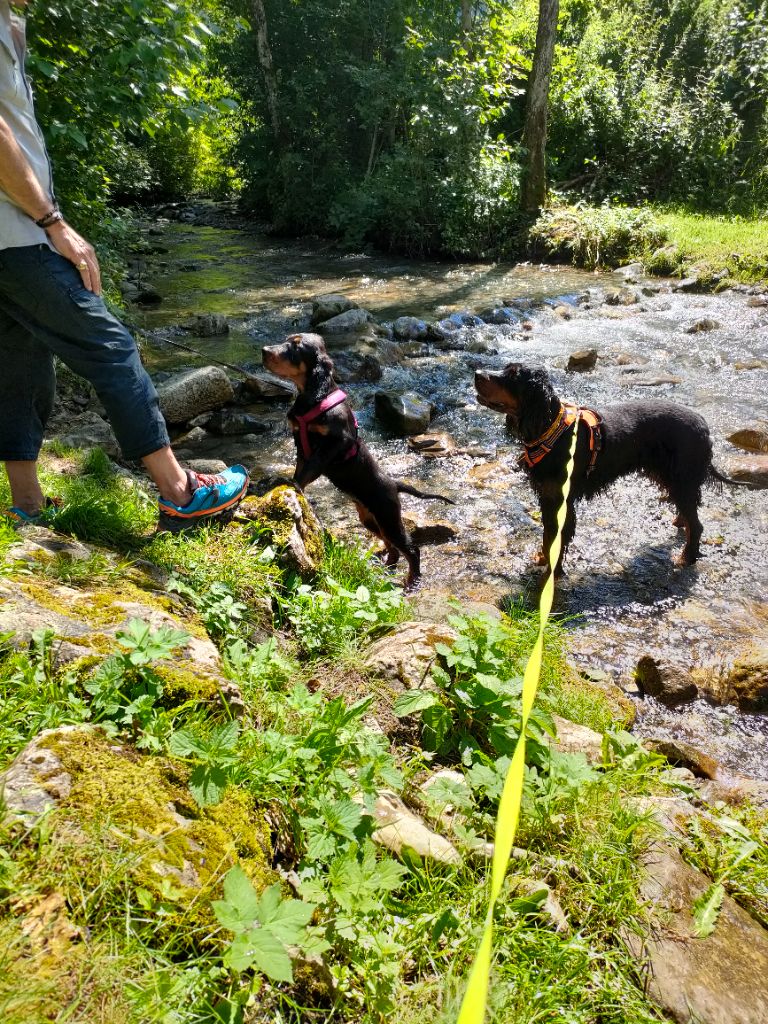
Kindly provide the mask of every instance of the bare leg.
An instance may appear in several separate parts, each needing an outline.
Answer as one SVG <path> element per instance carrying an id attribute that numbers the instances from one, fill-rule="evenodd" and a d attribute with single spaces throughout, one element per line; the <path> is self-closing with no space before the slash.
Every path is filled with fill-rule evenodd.
<path id="1" fill-rule="evenodd" d="M 6 467 L 12 498 L 12 505 L 31 515 L 37 515 L 42 507 L 44 499 L 37 473 L 37 461 L 7 461 Z"/>
<path id="2" fill-rule="evenodd" d="M 186 473 L 179 465 L 171 448 L 165 447 L 143 458 L 142 462 L 159 491 L 162 498 L 173 503 L 178 506 L 184 507 L 191 501 L 192 497 Z"/>

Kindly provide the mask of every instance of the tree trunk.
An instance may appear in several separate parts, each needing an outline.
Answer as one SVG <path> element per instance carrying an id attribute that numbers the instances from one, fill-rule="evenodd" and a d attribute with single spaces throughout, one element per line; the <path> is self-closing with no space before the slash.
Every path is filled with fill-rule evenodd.
<path id="1" fill-rule="evenodd" d="M 528 85 L 526 114 L 523 141 L 527 156 L 522 187 L 521 205 L 526 212 L 535 213 L 544 205 L 546 194 L 546 170 L 545 163 L 549 86 L 557 33 L 557 24 L 559 9 L 559 0 L 539 0 L 539 16 L 534 59 Z"/>
<path id="2" fill-rule="evenodd" d="M 263 0 L 249 0 L 251 14 L 252 26 L 255 36 L 258 58 L 264 81 L 267 106 L 270 124 L 276 142 L 282 142 L 284 138 L 284 131 L 280 117 L 278 84 L 274 69 L 268 36 L 266 15 Z"/>
<path id="3" fill-rule="evenodd" d="M 461 5 L 461 27 L 463 36 L 468 38 L 471 33 L 473 25 L 473 4 L 474 0 L 462 0 Z"/>

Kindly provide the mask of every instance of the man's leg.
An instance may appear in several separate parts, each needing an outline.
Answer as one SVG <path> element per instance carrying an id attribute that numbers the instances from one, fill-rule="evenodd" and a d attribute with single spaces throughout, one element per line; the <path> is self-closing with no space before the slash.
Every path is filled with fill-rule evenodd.
<path id="1" fill-rule="evenodd" d="M 31 515 L 36 515 L 42 506 L 44 499 L 37 475 L 37 460 L 46 424 L 52 411 L 55 391 L 54 361 L 50 351 L 19 324 L 0 310 L 0 445 L 0 460 L 5 462 L 11 490 L 12 505 Z"/>
<path id="2" fill-rule="evenodd" d="M 0 306 L 50 351 L 56 353 L 73 371 L 91 382 L 101 401 L 127 460 L 142 460 L 166 502 L 178 508 L 186 506 L 192 498 L 197 483 L 178 464 L 170 446 L 156 391 L 141 363 L 135 343 L 126 328 L 109 313 L 101 298 L 83 288 L 80 276 L 72 265 L 46 246 L 0 251 Z M 215 514 L 217 501 L 221 504 L 238 489 L 237 482 L 241 476 L 243 493 L 248 475 L 240 468 L 234 479 L 216 484 L 222 494 L 206 503 L 204 511 L 194 510 L 195 517 Z"/>

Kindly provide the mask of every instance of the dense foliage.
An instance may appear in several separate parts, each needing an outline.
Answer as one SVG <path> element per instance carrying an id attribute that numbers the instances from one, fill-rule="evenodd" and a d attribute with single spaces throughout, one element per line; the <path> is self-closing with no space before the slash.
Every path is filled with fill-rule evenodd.
<path id="1" fill-rule="evenodd" d="M 519 248 L 519 191 L 525 94 L 536 30 L 537 0 L 341 0 L 178 0 L 91 0 L 87 5 L 39 0 L 32 13 L 32 61 L 40 118 L 47 132 L 62 197 L 87 227 L 97 201 L 219 192 L 243 184 L 245 200 L 257 217 L 284 231 L 338 235 L 351 244 L 371 241 L 403 251 L 473 255 L 513 253 Z M 764 0 L 563 0 L 550 99 L 549 173 L 553 188 L 585 195 L 593 202 L 650 200 L 746 214 L 764 212 L 767 202 L 768 1 Z"/>

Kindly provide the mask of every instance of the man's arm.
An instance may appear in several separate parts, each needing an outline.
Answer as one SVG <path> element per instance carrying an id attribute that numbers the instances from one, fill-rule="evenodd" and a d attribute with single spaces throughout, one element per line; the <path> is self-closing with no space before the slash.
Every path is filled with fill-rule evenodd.
<path id="1" fill-rule="evenodd" d="M 40 219 L 50 212 L 52 205 L 51 199 L 42 188 L 7 123 L 0 116 L 0 189 L 25 213 L 33 220 Z M 85 287 L 97 294 L 101 294 L 101 281 L 98 261 L 93 247 L 64 221 L 59 221 L 47 229 L 47 234 L 57 251 L 76 266 L 81 275 Z"/>

